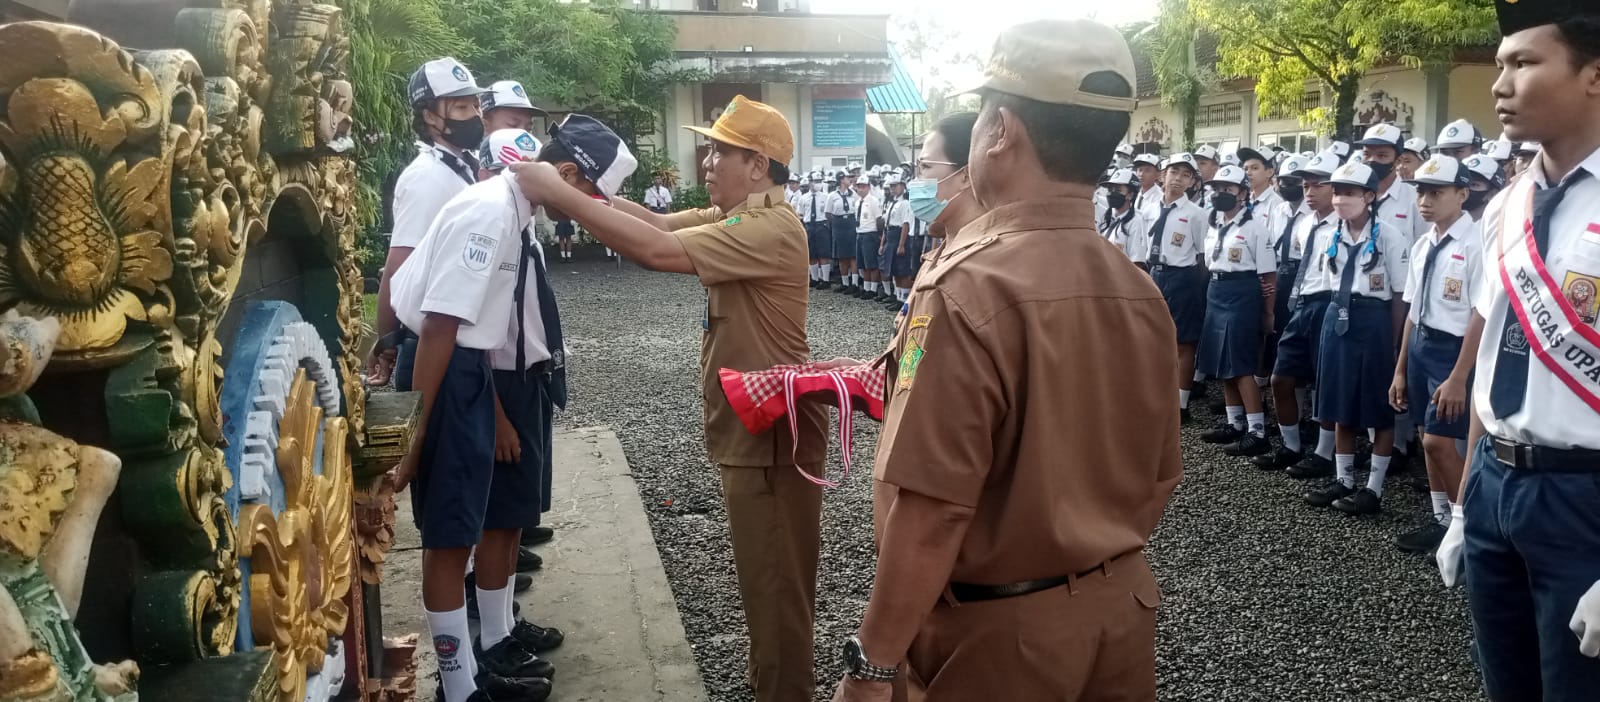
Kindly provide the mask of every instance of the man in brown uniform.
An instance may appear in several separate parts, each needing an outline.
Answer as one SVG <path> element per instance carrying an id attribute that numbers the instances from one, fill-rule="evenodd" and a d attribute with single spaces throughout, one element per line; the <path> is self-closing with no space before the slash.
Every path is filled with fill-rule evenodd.
<path id="1" fill-rule="evenodd" d="M 603 243 L 647 269 L 698 275 L 706 291 L 701 363 L 706 445 L 711 460 L 719 465 L 740 589 L 751 638 L 749 674 L 758 702 L 810 702 L 814 688 L 813 618 L 820 535 L 821 490 L 797 471 L 797 464 L 813 475 L 821 475 L 826 448 L 824 408 L 808 405 L 800 418 L 798 447 L 792 442 L 786 421 L 762 435 L 750 435 L 729 405 L 718 380 L 718 369 L 755 370 L 807 361 L 808 244 L 804 225 L 783 196 L 794 144 L 789 124 L 775 108 L 737 96 L 711 128 L 686 127 L 711 138 L 713 147 L 705 160 L 707 187 L 714 207 L 662 215 L 617 198 L 610 207 L 564 184 L 561 175 L 543 164 L 515 164 L 519 184 L 534 200 L 574 218 Z"/>
<path id="2" fill-rule="evenodd" d="M 835 700 L 889 700 L 898 668 L 902 672 L 899 699 L 938 701 L 1155 700 L 1154 645 L 1158 589 L 1142 550 L 1181 474 L 1179 418 L 1169 396 L 1176 381 L 1174 327 L 1161 293 L 1123 254 L 1096 236 L 1091 198 L 1099 173 L 1128 127 L 1135 76 L 1130 51 L 1117 31 L 1088 21 L 1039 21 L 1003 32 L 989 66 L 971 147 L 970 172 L 975 196 L 986 213 L 953 235 L 919 278 L 886 361 L 889 372 L 889 399 L 875 466 L 875 522 L 879 553 L 874 590 L 859 634 L 845 646 L 846 670 Z"/>

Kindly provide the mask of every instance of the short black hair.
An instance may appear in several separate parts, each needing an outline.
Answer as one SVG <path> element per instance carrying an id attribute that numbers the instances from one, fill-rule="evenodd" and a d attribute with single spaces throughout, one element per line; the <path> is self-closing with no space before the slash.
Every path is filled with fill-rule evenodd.
<path id="1" fill-rule="evenodd" d="M 1047 176 L 1054 181 L 1096 185 L 1119 142 L 1129 130 L 1131 114 L 1127 112 L 1048 103 L 989 90 L 983 97 L 984 109 L 1007 107 L 1026 125 L 1037 156 Z M 1132 97 L 1132 88 L 1125 79 L 1113 72 L 1101 71 L 1088 75 L 1079 86 L 1084 92 L 1111 97 Z"/>
<path id="2" fill-rule="evenodd" d="M 968 166 L 972 132 L 979 114 L 972 111 L 964 111 L 947 115 L 934 125 L 931 131 L 939 134 L 945 146 L 947 159 L 956 164 L 958 168 Z"/>
<path id="3" fill-rule="evenodd" d="M 538 161 L 552 164 L 567 163 L 576 163 L 576 160 L 568 149 L 556 139 L 551 138 L 544 143 L 536 157 Z"/>
<path id="4" fill-rule="evenodd" d="M 785 165 L 773 159 L 769 159 L 768 175 L 774 185 L 786 185 L 790 177 L 790 169 Z"/>
<path id="5" fill-rule="evenodd" d="M 1600 20 L 1592 16 L 1581 16 L 1559 21 L 1556 25 L 1571 53 L 1572 66 L 1577 69 L 1600 59 Z"/>
<path id="6" fill-rule="evenodd" d="M 413 131 L 419 139 L 425 142 L 432 143 L 433 138 L 425 121 L 423 115 L 431 106 L 431 102 L 429 105 L 413 106 L 412 125 Z"/>

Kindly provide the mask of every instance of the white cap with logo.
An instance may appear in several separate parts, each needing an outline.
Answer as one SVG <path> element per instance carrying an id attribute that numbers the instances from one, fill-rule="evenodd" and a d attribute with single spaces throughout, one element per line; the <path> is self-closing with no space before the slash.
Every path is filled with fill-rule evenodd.
<path id="1" fill-rule="evenodd" d="M 1405 141 L 1403 147 L 1403 151 L 1409 151 L 1416 154 L 1420 157 L 1426 158 L 1428 154 L 1429 146 L 1425 140 L 1419 137 L 1413 137 Z"/>
<path id="2" fill-rule="evenodd" d="M 471 73 L 457 59 L 445 57 L 426 62 L 411 75 L 408 85 L 408 92 L 411 105 L 415 107 L 428 104 L 438 99 L 481 95 L 487 91 L 477 85 Z"/>
<path id="3" fill-rule="evenodd" d="M 1398 149 L 1404 140 L 1403 133 L 1397 126 L 1389 123 L 1380 123 L 1368 128 L 1361 140 L 1356 142 L 1356 146 L 1390 146 Z"/>
<path id="4" fill-rule="evenodd" d="M 1475 146 L 1481 143 L 1481 138 L 1476 128 L 1467 119 L 1458 119 L 1446 125 L 1441 131 L 1436 143 L 1438 148 L 1452 148 L 1470 146 Z"/>
<path id="5" fill-rule="evenodd" d="M 1181 152 L 1172 155 L 1161 163 L 1162 171 L 1175 165 L 1185 165 L 1196 172 L 1198 172 L 1197 164 L 1193 156 L 1187 152 Z"/>
<path id="6" fill-rule="evenodd" d="M 1134 157 L 1133 162 L 1135 165 L 1144 164 L 1153 166 L 1159 168 L 1163 167 L 1161 159 L 1157 154 L 1149 153 L 1144 153 Z"/>
<path id="7" fill-rule="evenodd" d="M 1330 183 L 1338 185 L 1347 185 L 1359 187 L 1369 190 L 1375 190 L 1371 169 L 1360 162 L 1351 161 L 1346 163 L 1333 173 L 1329 179 Z"/>
<path id="8" fill-rule="evenodd" d="M 1419 167 L 1410 183 L 1424 185 L 1466 187 L 1469 183 L 1469 171 L 1458 161 L 1451 157 L 1443 155 L 1435 155 Z"/>
<path id="9" fill-rule="evenodd" d="M 1325 178 L 1331 177 L 1340 165 L 1340 156 L 1330 148 L 1317 154 L 1303 164 L 1301 168 L 1290 170 L 1290 174 L 1302 177 L 1309 175 Z"/>
<path id="10" fill-rule="evenodd" d="M 482 167 L 491 171 L 499 171 L 512 163 L 535 160 L 541 148 L 540 142 L 527 131 L 518 129 L 501 129 L 493 132 L 486 137 L 480 149 L 479 157 Z"/>
<path id="11" fill-rule="evenodd" d="M 525 89 L 518 81 L 510 80 L 503 80 L 491 84 L 489 90 L 481 96 L 483 112 L 499 108 L 521 108 L 543 113 L 543 111 L 533 105 L 527 96 Z"/>
<path id="12" fill-rule="evenodd" d="M 1228 184 L 1242 186 L 1246 185 L 1248 181 L 1248 176 L 1243 169 L 1238 166 L 1232 165 L 1228 165 L 1220 168 L 1211 179 L 1207 180 L 1207 184 Z"/>

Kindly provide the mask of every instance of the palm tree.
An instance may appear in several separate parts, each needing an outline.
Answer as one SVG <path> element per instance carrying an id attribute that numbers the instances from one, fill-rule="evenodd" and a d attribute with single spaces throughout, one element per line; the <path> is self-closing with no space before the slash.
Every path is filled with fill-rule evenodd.
<path id="1" fill-rule="evenodd" d="M 1195 140 L 1195 119 L 1199 109 L 1199 99 L 1215 85 L 1215 74 L 1209 67 L 1197 65 L 1195 48 L 1199 35 L 1199 29 L 1187 8 L 1185 0 L 1160 0 L 1157 19 L 1152 23 L 1133 27 L 1130 43 L 1149 55 L 1163 103 L 1176 109 L 1182 122 L 1183 140 L 1179 148 L 1191 148 Z"/>

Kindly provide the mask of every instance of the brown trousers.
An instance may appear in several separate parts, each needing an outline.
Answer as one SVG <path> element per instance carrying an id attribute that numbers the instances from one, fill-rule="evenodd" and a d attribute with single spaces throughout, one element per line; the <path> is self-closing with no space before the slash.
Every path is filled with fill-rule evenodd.
<path id="1" fill-rule="evenodd" d="M 1016 597 L 951 605 L 941 600 L 922 625 L 908 653 L 905 673 L 896 684 L 895 702 L 966 702 L 974 700 L 1012 700 L 1034 702 L 1153 702 L 1156 698 L 1155 659 L 1155 629 L 1159 590 L 1143 553 L 1134 553 L 1113 562 L 1107 568 L 1060 587 Z"/>
<path id="2" fill-rule="evenodd" d="M 721 467 L 722 490 L 728 515 L 740 592 L 750 635 L 749 677 L 757 702 L 811 702 L 814 688 L 814 612 L 820 540 L 821 488 L 805 480 L 793 466 L 769 467 Z M 821 465 L 808 465 L 805 470 L 820 476 Z"/>

